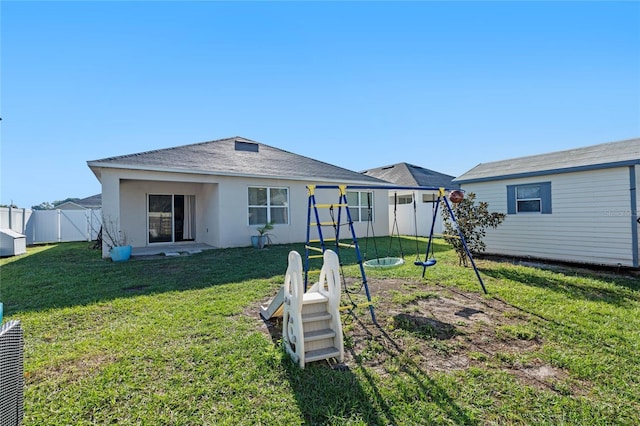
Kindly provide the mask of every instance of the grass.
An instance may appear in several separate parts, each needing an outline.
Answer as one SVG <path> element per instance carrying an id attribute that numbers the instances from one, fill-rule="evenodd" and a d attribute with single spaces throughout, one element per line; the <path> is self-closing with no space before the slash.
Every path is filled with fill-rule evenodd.
<path id="1" fill-rule="evenodd" d="M 395 321 L 380 324 L 385 334 L 396 341 L 406 341 L 408 349 L 399 356 L 382 359 L 389 342 L 371 338 L 346 369 L 330 369 L 323 363 L 313 363 L 302 371 L 284 354 L 278 342 L 262 331 L 256 306 L 276 293 L 283 280 L 288 250 L 304 251 L 301 245 L 272 246 L 263 250 L 248 248 L 209 251 L 179 258 L 136 259 L 119 264 L 101 259 L 99 252 L 87 249 L 87 243 L 69 243 L 29 248 L 26 255 L 0 260 L 0 298 L 5 304 L 5 320 L 20 319 L 25 330 L 25 425 L 141 424 L 146 425 L 270 425 L 321 424 L 325 425 L 520 424 L 640 424 L 640 284 L 633 277 L 568 269 L 550 270 L 485 260 L 478 262 L 490 294 L 484 297 L 471 269 L 458 267 L 454 251 L 437 240 L 438 265 L 428 269 L 429 279 L 451 292 L 474 293 L 488 302 L 503 302 L 516 308 L 505 313 L 505 318 L 520 323 L 496 328 L 495 342 L 541 342 L 531 352 L 517 353 L 507 350 L 492 355 L 477 350 L 468 354 L 472 362 L 467 368 L 446 371 L 425 369 L 423 347 L 431 347 L 445 358 L 460 350 L 450 341 L 435 338 L 435 331 L 425 325 L 411 330 L 411 320 L 421 313 L 396 317 Z M 549 388 L 520 382 L 512 373 L 514 365 L 525 367 L 542 363 L 563 373 Z M 407 264 L 395 269 L 366 271 L 370 278 L 419 281 L 422 270 L 412 265 L 411 240 L 402 241 Z M 425 287 L 408 285 L 392 297 L 399 307 L 437 297 Z M 359 271 L 352 254 L 344 253 L 346 276 L 357 276 Z M 452 336 L 474 332 L 457 325 Z M 345 328 L 347 347 L 353 342 L 348 324 Z M 388 239 L 379 240 L 386 252 Z"/>

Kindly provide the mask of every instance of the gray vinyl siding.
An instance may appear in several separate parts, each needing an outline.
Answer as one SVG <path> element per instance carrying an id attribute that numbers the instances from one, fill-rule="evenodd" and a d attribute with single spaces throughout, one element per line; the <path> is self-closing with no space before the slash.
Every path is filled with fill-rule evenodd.
<path id="1" fill-rule="evenodd" d="M 478 201 L 488 201 L 490 211 L 507 212 L 507 185 L 517 185 L 546 181 L 551 182 L 553 210 L 551 214 L 529 213 L 509 214 L 503 223 L 496 230 L 488 229 L 485 241 L 487 246 L 486 253 L 493 254 L 595 264 L 634 266 L 633 244 L 634 240 L 631 229 L 630 178 L 630 167 L 615 168 L 580 172 L 462 184 L 464 191 L 476 193 Z"/>

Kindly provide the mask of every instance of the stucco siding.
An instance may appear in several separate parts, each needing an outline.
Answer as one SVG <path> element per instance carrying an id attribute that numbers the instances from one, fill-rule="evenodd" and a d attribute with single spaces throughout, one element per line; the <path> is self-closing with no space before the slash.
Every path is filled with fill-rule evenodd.
<path id="1" fill-rule="evenodd" d="M 283 187 L 289 190 L 289 223 L 276 225 L 269 233 L 274 244 L 300 243 L 306 240 L 308 201 L 307 184 L 322 184 L 318 182 L 305 182 L 282 179 L 268 179 L 142 171 L 130 171 L 102 169 L 103 197 L 109 201 L 109 207 L 104 213 L 118 220 L 120 227 L 127 236 L 128 243 L 135 247 L 148 246 L 147 202 L 149 194 L 184 195 L 195 195 L 196 211 L 195 221 L 196 227 L 195 242 L 207 244 L 219 248 L 247 246 L 251 244 L 251 235 L 257 235 L 256 226 L 250 225 L 248 219 L 248 187 Z M 376 236 L 388 235 L 388 196 L 386 190 L 378 190 L 374 197 L 375 219 L 374 223 Z M 339 189 L 316 190 L 317 203 L 338 204 Z M 365 236 L 367 222 L 353 223 L 357 237 Z M 328 210 L 320 208 L 321 222 L 331 221 Z M 333 238 L 335 232 L 330 226 L 323 229 L 324 238 Z M 344 226 L 340 228 L 341 238 L 351 238 L 348 227 Z M 314 227 L 310 238 L 318 238 Z M 343 216 L 341 222 L 346 223 L 347 219 Z M 102 252 L 106 257 L 109 252 Z"/>
<path id="2" fill-rule="evenodd" d="M 487 246 L 486 253 L 586 263 L 613 265 L 633 266 L 632 240 L 629 215 L 630 206 L 629 167 L 617 168 L 525 178 L 466 184 L 461 185 L 465 191 L 476 193 L 478 201 L 488 201 L 490 211 L 507 212 L 506 186 L 540 182 L 551 182 L 552 214 L 527 213 L 510 214 L 497 229 L 487 231 L 485 242 Z"/>

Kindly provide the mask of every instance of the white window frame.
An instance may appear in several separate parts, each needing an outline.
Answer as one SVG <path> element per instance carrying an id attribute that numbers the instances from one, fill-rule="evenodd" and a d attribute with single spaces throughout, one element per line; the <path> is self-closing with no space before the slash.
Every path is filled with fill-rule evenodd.
<path id="1" fill-rule="evenodd" d="M 249 226 L 257 226 L 264 225 L 265 223 L 253 222 L 252 224 L 251 215 L 251 209 L 266 209 L 266 223 L 270 223 L 271 222 L 275 225 L 288 225 L 290 222 L 290 202 L 289 204 L 290 191 L 288 187 L 257 186 L 249 186 L 247 189 L 247 201 L 248 207 L 247 214 L 248 212 L 247 220 Z M 250 193 L 252 189 L 265 190 L 267 196 L 266 205 L 254 205 L 250 204 Z M 271 190 L 282 190 L 286 191 L 286 200 L 284 205 L 271 205 Z M 285 223 L 273 222 L 272 213 L 272 209 L 281 209 L 285 210 L 284 219 L 285 217 Z"/>
<path id="2" fill-rule="evenodd" d="M 373 222 L 375 219 L 375 200 L 373 191 L 347 191 L 347 197 L 348 207 L 350 210 L 351 221 L 356 222 L 368 222 L 368 207 L 367 194 L 370 194 L 371 210 L 371 221 Z M 353 204 L 348 201 L 352 198 L 348 194 L 357 194 L 357 204 Z M 352 212 L 355 209 L 358 213 L 358 220 L 354 220 Z"/>
<path id="3" fill-rule="evenodd" d="M 391 196 L 390 197 L 390 205 L 394 205 L 395 204 L 397 199 L 397 205 L 403 205 L 412 204 L 413 202 L 414 196 L 411 194 L 401 194 L 403 195 Z"/>
<path id="4" fill-rule="evenodd" d="M 429 193 L 427 194 L 422 194 L 422 203 L 431 203 L 431 204 L 435 203 L 438 197 L 437 194 L 433 194 Z"/>
<path id="5" fill-rule="evenodd" d="M 542 214 L 542 204 L 543 202 L 541 192 L 542 194 L 542 188 L 540 184 L 527 184 L 516 186 L 516 214 Z M 538 197 L 524 197 L 520 198 L 519 195 L 520 189 L 524 189 L 527 188 L 537 188 L 538 193 Z M 533 201 L 538 201 L 538 210 L 521 210 L 520 206 L 522 202 L 530 202 Z"/>

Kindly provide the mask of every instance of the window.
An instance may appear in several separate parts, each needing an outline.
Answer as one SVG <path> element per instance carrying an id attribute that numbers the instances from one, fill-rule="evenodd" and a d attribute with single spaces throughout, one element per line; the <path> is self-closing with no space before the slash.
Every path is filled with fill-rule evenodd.
<path id="1" fill-rule="evenodd" d="M 413 201 L 413 196 L 411 195 L 398 195 L 396 196 L 391 196 L 390 199 L 390 204 L 394 206 L 397 202 L 397 205 L 411 204 Z"/>
<path id="2" fill-rule="evenodd" d="M 195 238 L 195 196 L 191 195 L 170 195 L 148 194 L 148 211 L 147 215 L 148 227 L 149 243 L 162 243 L 184 241 L 193 241 Z"/>
<path id="3" fill-rule="evenodd" d="M 516 210 L 518 213 L 523 212 L 541 212 L 541 206 L 542 202 L 540 193 L 541 193 L 539 185 L 534 185 L 530 186 L 524 186 L 516 187 Z"/>
<path id="4" fill-rule="evenodd" d="M 422 202 L 425 203 L 435 203 L 438 197 L 436 194 L 423 194 L 422 197 Z"/>
<path id="5" fill-rule="evenodd" d="M 373 192 L 347 191 L 346 197 L 352 222 L 356 222 L 373 221 L 373 207 L 374 203 Z"/>
<path id="6" fill-rule="evenodd" d="M 249 225 L 262 225 L 271 222 L 275 224 L 288 224 L 288 207 L 289 203 L 288 196 L 288 188 L 248 187 L 248 209 Z"/>
<path id="7" fill-rule="evenodd" d="M 533 213 L 551 214 L 551 182 L 536 183 L 521 185 L 507 185 L 507 194 L 508 214 Z"/>

